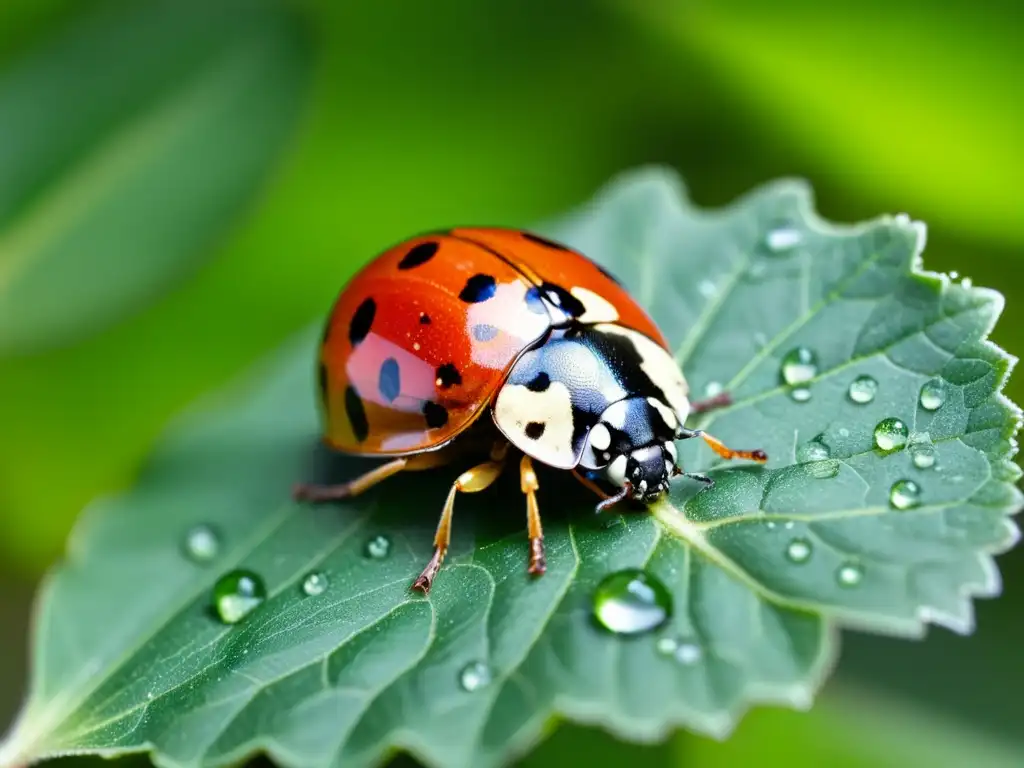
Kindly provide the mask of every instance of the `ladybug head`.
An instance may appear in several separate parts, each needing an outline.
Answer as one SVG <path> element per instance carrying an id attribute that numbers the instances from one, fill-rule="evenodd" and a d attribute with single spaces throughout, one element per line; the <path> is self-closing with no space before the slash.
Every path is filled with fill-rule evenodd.
<path id="1" fill-rule="evenodd" d="M 607 408 L 591 431 L 583 464 L 599 469 L 605 481 L 620 491 L 616 496 L 616 501 L 627 497 L 649 503 L 668 490 L 671 478 L 681 472 L 676 465 L 677 457 L 675 442 L 676 422 L 667 416 L 668 407 L 649 398 L 635 397 L 614 403 Z"/>

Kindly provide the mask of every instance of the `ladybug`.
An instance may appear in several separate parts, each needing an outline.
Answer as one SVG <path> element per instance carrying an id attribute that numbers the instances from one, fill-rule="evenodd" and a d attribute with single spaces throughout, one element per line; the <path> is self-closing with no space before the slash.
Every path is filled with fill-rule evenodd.
<path id="1" fill-rule="evenodd" d="M 458 494 L 480 492 L 495 482 L 513 455 L 519 455 L 519 473 L 527 510 L 530 574 L 541 575 L 546 568 L 534 462 L 569 471 L 601 498 L 599 511 L 628 498 L 648 503 L 667 491 L 671 477 L 686 475 L 712 486 L 711 478 L 682 472 L 677 463 L 675 440 L 700 437 L 721 457 L 767 461 L 763 450 L 731 450 L 709 434 L 683 426 L 689 414 L 729 403 L 727 395 L 691 405 L 685 379 L 657 325 L 612 275 L 574 249 L 524 230 L 496 228 L 459 228 L 415 237 L 380 254 L 350 281 L 338 298 L 328 318 L 319 351 L 319 385 L 325 444 L 342 453 L 391 459 L 363 475 L 341 485 L 297 485 L 295 497 L 318 502 L 355 496 L 399 472 L 426 469 L 472 457 L 485 458 L 455 479 L 440 516 L 430 560 L 412 588 L 428 593 L 449 546 L 454 504 Z"/>

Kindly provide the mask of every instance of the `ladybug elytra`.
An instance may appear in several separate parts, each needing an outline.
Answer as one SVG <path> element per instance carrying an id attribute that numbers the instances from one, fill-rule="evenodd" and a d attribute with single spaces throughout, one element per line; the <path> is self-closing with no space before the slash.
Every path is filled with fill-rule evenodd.
<path id="1" fill-rule="evenodd" d="M 534 461 L 570 472 L 600 497 L 599 510 L 628 498 L 649 503 L 667 490 L 672 476 L 686 475 L 712 485 L 710 478 L 681 471 L 674 441 L 701 436 L 721 457 L 766 461 L 764 451 L 734 451 L 706 433 L 685 428 L 687 415 L 728 403 L 727 396 L 690 404 L 687 383 L 660 330 L 615 278 L 580 253 L 532 233 L 514 229 L 458 228 L 446 232 L 415 237 L 384 252 L 360 271 L 341 292 L 328 319 L 319 352 L 320 394 L 326 445 L 342 453 L 391 459 L 348 483 L 326 486 L 298 485 L 295 497 L 319 502 L 355 496 L 398 472 L 431 468 L 477 452 L 488 458 L 462 473 L 452 485 L 436 531 L 434 554 L 412 588 L 428 593 L 449 545 L 455 496 L 484 490 L 498 478 L 515 452 L 527 508 L 530 574 L 543 574 L 545 563 Z"/>

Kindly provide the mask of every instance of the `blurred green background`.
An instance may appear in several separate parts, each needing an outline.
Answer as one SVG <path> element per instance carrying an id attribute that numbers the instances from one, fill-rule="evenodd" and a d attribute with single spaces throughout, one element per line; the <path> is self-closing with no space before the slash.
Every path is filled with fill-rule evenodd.
<path id="1" fill-rule="evenodd" d="M 292 0 L 1 0 L 0 5 L 0 627 L 0 726 L 10 720 L 22 694 L 30 597 L 41 574 L 60 555 L 75 516 L 92 497 L 126 487 L 166 422 L 197 396 L 224 383 L 292 333 L 323 315 L 346 278 L 377 251 L 412 232 L 460 223 L 527 225 L 575 206 L 618 171 L 646 163 L 670 164 L 683 175 L 697 204 L 719 206 L 772 177 L 799 176 L 811 180 L 823 215 L 845 222 L 903 211 L 929 224 L 925 265 L 934 270 L 956 270 L 1006 295 L 1007 308 L 993 339 L 1013 353 L 1024 351 L 1024 197 L 1024 102 L 1018 91 L 1024 60 L 1018 3 L 916 0 L 663 2 L 657 0 L 371 1 Z M 936 629 L 923 644 L 847 634 L 840 666 L 812 714 L 755 711 L 726 745 L 683 735 L 658 748 L 615 745 L 596 732 L 564 728 L 523 764 L 537 767 L 584 760 L 597 765 L 701 766 L 770 764 L 864 766 L 1024 764 L 1017 689 L 1024 681 L 1024 552 L 1001 557 L 1005 596 L 978 605 L 978 632 L 967 639 Z M 1024 401 L 1024 379 L 1007 388 L 1012 400 Z"/>

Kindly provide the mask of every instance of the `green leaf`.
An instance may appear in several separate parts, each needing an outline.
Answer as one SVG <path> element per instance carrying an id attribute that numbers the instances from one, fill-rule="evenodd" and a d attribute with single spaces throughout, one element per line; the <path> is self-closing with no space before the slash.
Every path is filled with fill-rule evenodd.
<path id="1" fill-rule="evenodd" d="M 771 702 L 806 708 L 835 656 L 835 628 L 853 626 L 914 636 L 931 620 L 965 633 L 972 628 L 971 598 L 1000 590 L 992 555 L 1013 545 L 1017 530 L 1007 516 L 1021 507 L 1011 455 L 1020 412 L 1000 394 L 1012 360 L 984 339 L 1002 308 L 999 295 L 916 270 L 924 228 L 898 217 L 840 230 L 815 218 L 805 186 L 788 181 L 763 188 L 725 210 L 701 213 L 683 202 L 678 181 L 660 170 L 642 170 L 613 182 L 591 204 L 541 229 L 573 243 L 622 276 L 670 336 L 696 393 L 724 384 L 736 404 L 696 421 L 730 444 L 767 449 L 768 465 L 723 465 L 698 441 L 679 444 L 687 470 L 711 470 L 718 486 L 704 493 L 684 482 L 648 513 L 594 516 L 592 496 L 560 472 L 540 475 L 549 571 L 541 580 L 527 578 L 522 499 L 512 472 L 493 491 L 459 498 L 452 551 L 428 601 L 408 589 L 429 555 L 435 519 L 456 467 L 392 481 L 350 503 L 315 509 L 288 501 L 292 482 L 316 475 L 348 477 L 366 465 L 319 452 L 312 363 L 319 329 L 311 329 L 236 387 L 186 417 L 169 433 L 133 492 L 91 506 L 72 537 L 67 561 L 47 582 L 38 607 L 31 697 L 0 755 L 0 766 L 58 753 L 154 751 L 162 764 L 223 765 L 263 749 L 285 765 L 371 765 L 397 748 L 411 751 L 432 766 L 494 766 L 528 749 L 555 716 L 601 726 L 629 740 L 657 740 L 676 727 L 724 737 L 749 705 Z M 670 624 L 655 634 L 623 640 L 595 626 L 591 596 L 600 578 L 624 567 L 646 567 L 670 588 L 675 603 Z M 241 566 L 262 576 L 269 599 L 237 626 L 222 625 L 210 613 L 211 590 L 219 576 Z M 910 447 L 884 454 L 873 447 L 875 425 L 893 416 L 906 422 L 916 451 L 927 434 L 938 461 L 930 468 L 915 467 Z M 817 356 L 804 399 L 780 383 L 780 365 L 801 344 Z M 188 530 L 211 525 L 220 543 L 216 554 L 200 563 L 182 554 Z M 890 488 L 904 478 L 919 484 L 919 506 L 901 511 L 890 506 Z M 945 382 L 945 402 L 933 411 L 919 406 L 919 390 L 935 377 Z M 467 664 L 486 663 L 492 682 L 470 693 L 459 683 Z M 879 383 L 871 403 L 851 402 L 849 383 L 868 374 Z M 300 585 L 314 571 L 328 580 L 322 595 L 306 596 Z M 368 557 L 367 543 L 383 534 L 391 543 L 386 557 Z M 659 651 L 670 639 L 687 646 L 679 657 Z"/>
<path id="2" fill-rule="evenodd" d="M 309 64 L 308 47 L 296 16 L 276 1 L 206 3 L 161 1 L 105 7 L 76 24 L 0 78 L 0 315 L 0 355 L 77 341 L 139 309 L 195 269 L 253 193 L 275 159 L 297 116 Z"/>

